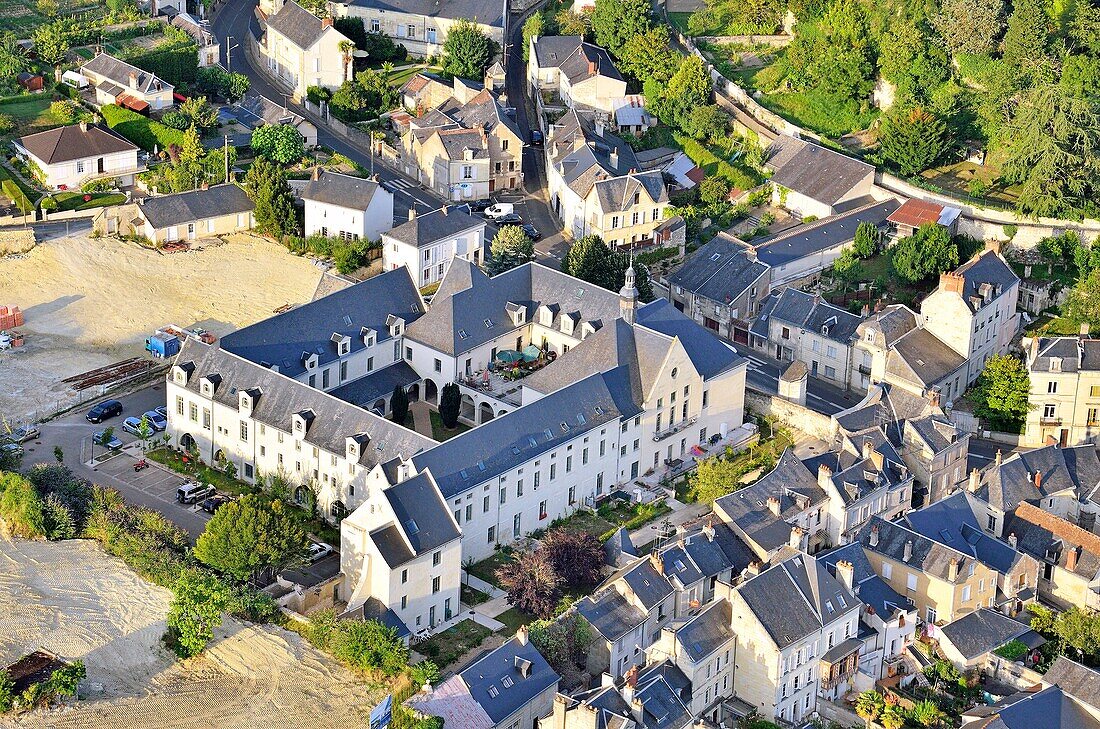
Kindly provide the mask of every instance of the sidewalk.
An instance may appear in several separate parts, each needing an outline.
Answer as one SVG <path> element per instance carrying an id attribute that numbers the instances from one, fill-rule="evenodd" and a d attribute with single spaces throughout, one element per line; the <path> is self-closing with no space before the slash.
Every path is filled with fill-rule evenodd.
<path id="1" fill-rule="evenodd" d="M 409 411 L 413 415 L 415 431 L 429 438 L 433 438 L 433 431 L 430 418 L 431 410 L 426 402 L 418 400 L 409 404 Z"/>

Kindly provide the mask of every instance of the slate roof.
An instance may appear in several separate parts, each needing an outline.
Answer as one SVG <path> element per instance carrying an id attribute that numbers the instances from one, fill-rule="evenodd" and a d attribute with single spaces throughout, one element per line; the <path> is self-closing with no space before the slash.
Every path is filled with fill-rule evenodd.
<path id="1" fill-rule="evenodd" d="M 318 358 L 318 370 L 339 359 L 338 349 L 332 338 L 334 334 L 349 336 L 351 354 L 364 349 L 363 329 L 373 329 L 378 343 L 392 338 L 386 320 L 391 314 L 403 318 L 407 326 L 420 318 L 424 310 L 423 302 L 407 268 L 403 267 L 381 274 L 227 335 L 221 339 L 221 347 L 253 362 L 277 366 L 283 374 L 296 377 L 306 372 L 303 353 L 316 353 Z"/>
<path id="2" fill-rule="evenodd" d="M 514 637 L 489 653 L 458 674 L 467 686 L 472 697 L 478 702 L 495 724 L 499 725 L 541 694 L 557 685 L 559 676 L 531 642 L 523 643 Z M 520 667 L 526 667 L 526 676 Z"/>
<path id="3" fill-rule="evenodd" d="M 732 608 L 727 600 L 721 598 L 711 602 L 697 615 L 690 619 L 676 630 L 676 641 L 680 643 L 684 651 L 694 663 L 702 662 L 734 638 L 731 623 Z"/>
<path id="4" fill-rule="evenodd" d="M 727 524 L 719 521 L 711 526 L 714 536 L 708 537 L 704 525 L 684 531 L 678 540 L 667 544 L 658 552 L 663 561 L 665 577 L 678 589 L 682 589 L 702 579 L 716 577 L 730 571 L 737 576 L 756 559 L 750 548 L 736 536 Z"/>
<path id="5" fill-rule="evenodd" d="M 479 24 L 504 29 L 504 4 L 495 0 L 452 0 L 442 3 L 431 0 L 350 0 L 349 6 L 372 8 L 388 12 L 405 13 L 433 18 L 437 17 L 455 19 L 467 18 Z"/>
<path id="6" fill-rule="evenodd" d="M 1093 580 L 1100 572 L 1100 536 L 1084 529 L 1067 520 L 1045 511 L 1027 502 L 1017 505 L 1014 515 L 1007 520 L 1003 530 L 1004 535 L 1016 535 L 1018 548 L 1043 563 L 1053 562 L 1063 569 L 1067 568 L 1070 551 L 1076 551 L 1077 561 L 1072 572 L 1089 581 Z"/>
<path id="7" fill-rule="evenodd" d="M 1022 639 L 1033 648 L 1045 642 L 1025 623 L 987 608 L 978 609 L 943 626 L 940 631 L 967 660 L 973 659 L 996 649 L 1012 640 Z M 1039 642 L 1033 645 L 1036 637 Z"/>
<path id="8" fill-rule="evenodd" d="M 80 124 L 55 128 L 22 137 L 15 141 L 21 147 L 38 159 L 48 165 L 123 152 L 138 150 L 138 147 L 102 124 L 88 124 L 83 130 Z"/>
<path id="9" fill-rule="evenodd" d="M 918 326 L 917 314 L 904 305 L 898 304 L 885 307 L 882 311 L 873 313 L 859 326 L 858 331 L 860 338 L 865 338 L 866 331 L 873 331 L 875 335 L 875 344 L 884 349 L 892 347 L 897 340 Z"/>
<path id="10" fill-rule="evenodd" d="M 1007 574 L 1016 563 L 1020 555 L 1006 543 L 985 533 L 978 522 L 977 514 L 979 509 L 984 516 L 985 506 L 966 491 L 958 491 L 949 497 L 907 514 L 904 520 L 913 530 L 933 540 L 964 553 L 1000 573 Z"/>
<path id="11" fill-rule="evenodd" d="M 438 106 L 437 110 L 468 129 L 484 129 L 490 133 L 500 124 L 522 140 L 523 136 L 515 121 L 505 113 L 504 109 L 493 95 L 488 90 L 484 89 L 463 104 L 453 96 Z"/>
<path id="12" fill-rule="evenodd" d="M 668 195 L 661 172 L 652 172 L 632 173 L 622 176 L 596 181 L 593 187 L 600 208 L 604 213 L 629 211 L 635 207 L 635 194 L 639 199 L 637 204 L 643 205 L 668 201 Z"/>
<path id="13" fill-rule="evenodd" d="M 890 620 L 897 612 L 906 613 L 913 609 L 906 598 L 898 593 L 875 572 L 861 545 L 855 541 L 818 555 L 817 560 L 823 564 L 835 578 L 836 574 L 836 562 L 847 561 L 853 565 L 853 588 L 856 595 L 863 604 L 868 606 L 884 620 Z"/>
<path id="14" fill-rule="evenodd" d="M 955 549 L 922 535 L 901 523 L 889 522 L 876 515 L 871 518 L 859 534 L 858 542 L 868 551 L 875 552 L 897 562 L 905 563 L 925 574 L 948 582 L 949 566 L 952 559 L 956 560 L 958 567 L 956 582 L 966 579 L 972 558 Z M 912 542 L 912 552 L 909 561 L 904 560 L 904 549 L 907 542 Z M 871 546 L 872 531 L 878 529 L 878 542 L 876 546 Z"/>
<path id="15" fill-rule="evenodd" d="M 959 429 L 948 421 L 930 415 L 923 417 L 906 420 L 904 427 L 906 432 L 910 432 L 921 441 L 926 444 L 933 453 L 940 453 L 948 449 L 958 441 Z"/>
<path id="16" fill-rule="evenodd" d="M 375 597 L 369 597 L 359 608 L 344 613 L 341 618 L 351 619 L 374 620 L 397 631 L 397 637 L 402 638 L 411 635 L 411 631 L 396 613 Z"/>
<path id="17" fill-rule="evenodd" d="M 398 458 L 405 458 L 435 445 L 435 441 L 414 432 L 260 365 L 254 364 L 222 347 L 208 345 L 187 337 L 176 360 L 176 364 L 182 366 L 190 364 L 193 368 L 186 388 L 198 394 L 201 380 L 205 375 L 217 375 L 220 379 L 213 399 L 231 408 L 239 407 L 238 391 L 253 388 L 260 392 L 252 411 L 253 420 L 286 432 L 291 432 L 293 414 L 311 410 L 315 416 L 303 440 L 328 452 L 342 456 L 347 451 L 346 438 L 365 434 L 360 451 L 359 464 L 367 468 Z"/>
<path id="18" fill-rule="evenodd" d="M 307 181 L 300 194 L 303 199 L 361 211 L 368 207 L 373 197 L 381 188 L 377 182 L 359 177 L 327 171 L 321 171 L 319 179 Z"/>
<path id="19" fill-rule="evenodd" d="M 817 474 L 821 465 L 827 465 L 832 473 L 830 479 L 842 502 L 846 506 L 885 488 L 894 488 L 912 479 L 900 456 L 880 429 L 874 428 L 848 436 L 853 449 L 834 449 L 803 460 L 805 466 L 811 474 Z M 863 458 L 863 442 L 869 442 L 873 450 L 882 456 L 882 467 L 877 466 L 873 457 Z"/>
<path id="20" fill-rule="evenodd" d="M 1067 696 L 1065 691 L 1057 685 L 1045 687 L 1038 685 L 1027 690 L 1013 694 L 989 706 L 979 705 L 962 713 L 965 729 L 1035 729 L 1039 727 L 1046 729 L 1100 729 L 1100 722 L 1088 711 Z"/>
<path id="21" fill-rule="evenodd" d="M 924 417 L 932 413 L 930 402 L 925 398 L 919 397 L 900 387 L 896 387 L 888 383 L 879 383 L 870 385 L 867 394 L 860 402 L 848 409 L 834 415 L 833 418 L 843 431 L 850 433 L 858 432 L 870 427 L 884 428 L 895 437 L 899 434 L 897 422 Z"/>
<path id="22" fill-rule="evenodd" d="M 1088 668 L 1064 656 L 1059 656 L 1044 675 L 1044 680 L 1060 687 L 1062 691 L 1077 700 L 1091 707 L 1100 709 L 1100 673 L 1094 669 Z"/>
<path id="23" fill-rule="evenodd" d="M 724 233 L 720 233 L 686 259 L 683 265 L 668 277 L 672 286 L 679 286 L 695 295 L 726 304 L 736 299 L 765 275 L 769 269 L 767 265 L 750 256 L 743 245 Z M 750 312 L 744 312 L 746 318 Z"/>
<path id="24" fill-rule="evenodd" d="M 765 570 L 735 588 L 780 650 L 860 608 L 858 600 L 822 566 L 809 555 L 799 554 Z"/>
<path id="25" fill-rule="evenodd" d="M 539 36 L 534 43 L 535 60 L 539 68 L 558 68 L 572 84 L 600 75 L 617 80 L 623 79 L 608 52 L 601 47 L 583 41 L 582 36 Z M 595 64 L 595 72 L 590 71 L 591 64 Z"/>
<path id="26" fill-rule="evenodd" d="M 767 338 L 769 321 L 777 320 L 822 336 L 846 346 L 850 344 L 862 319 L 811 294 L 792 288 L 786 288 L 779 292 L 771 294 L 764 303 L 752 327 L 753 332 Z"/>
<path id="27" fill-rule="evenodd" d="M 606 588 L 596 595 L 587 597 L 579 601 L 576 605 L 577 612 L 584 617 L 596 632 L 608 642 L 613 642 L 645 622 L 647 615 L 629 602 L 616 589 Z"/>
<path id="28" fill-rule="evenodd" d="M 274 30 L 299 48 L 305 50 L 312 48 L 318 41 L 325 31 L 326 27 L 321 19 L 311 13 L 292 0 L 287 0 L 279 11 L 267 19 L 267 27 Z"/>
<path id="29" fill-rule="evenodd" d="M 166 89 L 171 90 L 173 86 L 149 72 L 106 53 L 99 53 L 94 57 L 83 64 L 81 70 L 86 70 L 109 79 L 120 87 L 119 91 L 130 89 L 129 76 L 131 72 L 137 75 L 137 92 L 143 94 L 157 93 Z"/>
<path id="30" fill-rule="evenodd" d="M 623 560 L 629 560 L 639 556 L 626 528 L 621 526 L 603 546 L 605 564 L 612 567 L 618 567 Z"/>
<path id="31" fill-rule="evenodd" d="M 461 533 L 429 472 L 424 472 L 389 487 L 382 492 L 395 516 L 396 523 L 381 530 L 372 532 L 371 536 L 387 563 L 392 568 L 432 551 L 460 537 Z M 404 539 L 398 534 L 397 530 L 404 534 Z"/>
<path id="32" fill-rule="evenodd" d="M 689 707 L 691 699 L 691 683 L 673 663 L 667 659 L 657 664 L 647 667 L 639 672 L 634 696 L 642 703 L 641 729 L 678 729 L 693 722 Z"/>
<path id="33" fill-rule="evenodd" d="M 1070 373 L 1075 372 L 1100 370 L 1100 339 L 1069 337 L 1039 337 L 1035 356 L 1029 359 L 1029 370 L 1041 374 L 1051 371 L 1050 364 L 1052 359 L 1060 359 L 1059 371 Z"/>
<path id="34" fill-rule="evenodd" d="M 566 184 L 583 199 L 599 178 L 624 175 L 640 167 L 632 148 L 621 138 L 606 130 L 600 135 L 591 117 L 572 109 L 551 127 L 546 143 L 548 162 L 556 168 Z M 614 161 L 611 156 L 612 150 L 618 154 Z"/>
<path id="35" fill-rule="evenodd" d="M 886 372 L 924 387 L 932 386 L 944 380 L 966 364 L 967 360 L 925 328 L 917 328 L 900 338 L 887 355 Z"/>
<path id="36" fill-rule="evenodd" d="M 370 409 L 379 398 L 389 398 L 397 385 L 406 388 L 422 379 L 404 359 L 364 376 L 357 378 L 329 391 L 330 395 L 363 408 Z"/>
<path id="37" fill-rule="evenodd" d="M 781 134 L 769 149 L 769 157 L 766 164 L 775 172 L 770 181 L 828 205 L 834 205 L 863 180 L 874 173 L 873 166 L 827 148 Z"/>
<path id="38" fill-rule="evenodd" d="M 962 297 L 969 305 L 969 298 L 973 296 L 981 296 L 981 288 L 985 283 L 994 286 L 994 298 L 1007 291 L 1009 287 L 1019 282 L 1019 278 L 1000 254 L 988 248 L 952 272 L 964 278 L 964 285 Z M 976 307 L 970 306 L 975 310 L 985 304 Z"/>
<path id="39" fill-rule="evenodd" d="M 487 141 L 480 130 L 457 128 L 455 129 L 439 129 L 434 132 L 439 138 L 448 159 L 453 160 L 460 160 L 465 159 L 465 151 L 473 151 L 473 159 L 484 159 L 488 157 L 489 153 Z"/>
<path id="40" fill-rule="evenodd" d="M 889 215 L 898 207 L 898 202 L 892 198 L 885 201 L 868 203 L 842 213 L 821 219 L 806 225 L 802 225 L 756 244 L 758 259 L 769 265 L 777 267 L 808 256 L 832 249 L 854 240 L 856 229 L 861 222 L 870 222 L 880 227 Z"/>
<path id="41" fill-rule="evenodd" d="M 648 557 L 642 557 L 608 578 L 607 583 L 621 582 L 646 610 L 651 610 L 658 606 L 663 600 L 673 593 L 673 588 L 664 574 L 658 571 L 652 560 Z"/>
<path id="42" fill-rule="evenodd" d="M 1051 445 L 1012 454 L 999 463 L 995 461 L 981 472 L 981 485 L 976 496 L 1003 512 L 1013 511 L 1021 502 L 1038 500 L 1045 496 L 1072 489 L 1080 500 L 1088 498 L 1100 483 L 1100 464 L 1094 443 L 1063 448 Z M 1040 487 L 1035 487 L 1034 474 L 1040 472 Z"/>
<path id="43" fill-rule="evenodd" d="M 137 201 L 138 208 L 152 227 L 158 230 L 203 220 L 253 211 L 255 206 L 241 186 L 231 183 L 181 193 L 143 198 Z"/>
<path id="44" fill-rule="evenodd" d="M 728 345 L 716 335 L 700 326 L 675 308 L 673 304 L 664 299 L 658 299 L 640 307 L 635 314 L 637 324 L 670 337 L 677 337 L 690 357 L 693 365 L 706 381 L 738 365 L 746 364 L 747 360 L 740 356 L 733 347 Z"/>
<path id="45" fill-rule="evenodd" d="M 457 208 L 446 206 L 437 210 L 422 214 L 383 233 L 383 239 L 390 239 L 418 247 L 426 246 L 475 228 L 485 228 L 485 222 Z M 450 271 L 456 268 L 457 259 L 451 263 Z"/>

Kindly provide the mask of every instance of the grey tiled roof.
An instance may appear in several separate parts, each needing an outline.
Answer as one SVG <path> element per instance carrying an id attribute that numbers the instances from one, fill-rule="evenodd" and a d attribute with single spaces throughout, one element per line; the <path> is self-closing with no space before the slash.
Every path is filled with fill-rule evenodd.
<path id="1" fill-rule="evenodd" d="M 917 314 L 905 306 L 899 304 L 886 307 L 880 312 L 873 313 L 859 326 L 858 331 L 863 339 L 866 330 L 873 330 L 876 335 L 876 344 L 883 348 L 889 348 L 901 337 L 913 329 L 917 327 Z"/>
<path id="2" fill-rule="evenodd" d="M 822 203 L 834 205 L 869 175 L 875 174 L 873 166 L 824 147 L 781 134 L 769 149 L 767 164 L 774 172 L 771 181 Z"/>
<path id="3" fill-rule="evenodd" d="M 853 240 L 858 225 L 863 222 L 870 222 L 878 226 L 883 225 L 886 219 L 900 204 L 892 198 L 886 201 L 869 203 L 836 215 L 794 228 L 762 242 L 757 245 L 758 259 L 774 267 L 783 265 L 810 255 L 835 248 Z"/>
<path id="4" fill-rule="evenodd" d="M 575 605 L 578 613 L 585 618 L 596 632 L 608 642 L 616 640 L 645 622 L 647 615 L 631 604 L 615 589 L 607 588 L 596 595 L 584 598 Z"/>
<path id="5" fill-rule="evenodd" d="M 875 613 L 887 621 L 898 611 L 907 612 L 912 609 L 907 599 L 899 594 L 875 572 L 861 545 L 856 541 L 821 554 L 817 558 L 820 563 L 824 564 L 832 575 L 836 577 L 836 562 L 847 561 L 853 564 L 853 587 L 860 602 L 874 609 Z"/>
<path id="6" fill-rule="evenodd" d="M 862 319 L 811 294 L 792 288 L 785 288 L 781 292 L 772 294 L 768 303 L 766 311 L 762 310 L 752 327 L 756 333 L 758 322 L 763 322 L 762 336 L 766 336 L 767 332 L 766 324 L 770 320 L 776 320 L 819 334 L 844 345 L 849 345 Z"/>
<path id="7" fill-rule="evenodd" d="M 1069 489 L 1074 490 L 1079 499 L 1088 498 L 1100 483 L 1100 462 L 1094 444 L 1062 448 L 1052 445 L 1010 455 L 999 464 L 994 462 L 981 472 L 982 480 L 977 496 L 1003 512 L 1013 511 L 1021 502 L 1038 500 L 1045 496 Z M 1035 487 L 1034 476 L 1036 472 L 1040 472 L 1040 487 Z"/>
<path id="8" fill-rule="evenodd" d="M 724 234 L 720 233 L 686 259 L 683 265 L 669 276 L 670 283 L 694 294 L 717 302 L 728 303 L 736 299 L 745 291 L 762 279 L 769 269 L 767 265 L 750 257 L 745 251 L 745 247 Z M 742 312 L 746 317 L 750 312 Z"/>
<path id="9" fill-rule="evenodd" d="M 1007 575 L 1019 558 L 1018 553 L 1007 544 L 985 533 L 980 525 L 976 514 L 979 509 L 984 517 L 986 506 L 965 491 L 958 491 L 950 496 L 906 515 L 905 520 L 912 529 L 929 538 L 953 548 L 978 560 L 996 572 Z"/>
<path id="10" fill-rule="evenodd" d="M 489 653 L 458 674 L 467 686 L 470 693 L 495 723 L 499 725 L 541 694 L 557 685 L 559 676 L 532 643 L 522 644 L 518 638 L 513 638 Z M 495 695 L 489 692 L 490 687 L 496 687 Z M 526 667 L 526 674 L 521 669 L 521 665 Z"/>
<path id="11" fill-rule="evenodd" d="M 437 210 L 422 214 L 384 233 L 383 237 L 419 247 L 429 245 L 472 229 L 485 227 L 484 220 L 476 218 L 459 209 L 448 206 Z M 456 259 L 450 267 L 452 271 L 459 260 Z"/>
<path id="12" fill-rule="evenodd" d="M 677 310 L 674 305 L 664 299 L 658 299 L 639 308 L 636 315 L 637 323 L 667 336 L 678 338 L 690 357 L 694 366 L 706 380 L 747 362 L 730 346 L 726 344 L 716 335 L 702 327 Z"/>
<path id="13" fill-rule="evenodd" d="M 267 26 L 282 35 L 301 49 L 306 50 L 312 48 L 326 30 L 322 20 L 308 11 L 292 0 L 286 0 L 281 9 L 267 20 Z"/>
<path id="14" fill-rule="evenodd" d="M 943 381 L 966 364 L 967 360 L 925 328 L 918 328 L 911 331 L 897 341 L 892 349 L 887 355 L 886 372 L 922 386 L 931 386 Z"/>
<path id="15" fill-rule="evenodd" d="M 461 533 L 429 472 L 424 472 L 387 488 L 382 492 L 394 514 L 396 523 L 379 532 L 375 531 L 371 535 L 387 563 L 392 568 L 425 554 L 459 538 Z"/>
<path id="16" fill-rule="evenodd" d="M 464 160 L 466 150 L 473 151 L 473 159 L 483 159 L 489 156 L 488 143 L 480 130 L 458 129 L 443 129 L 436 132 L 439 136 L 442 145 L 449 159 L 453 161 Z"/>
<path id="17" fill-rule="evenodd" d="M 854 406 L 833 416 L 842 430 L 852 433 L 871 427 L 882 427 L 887 429 L 895 439 L 899 433 L 896 421 L 926 417 L 932 412 L 929 400 L 913 394 L 903 388 L 894 386 L 888 383 L 880 383 L 871 385 L 866 396 Z"/>
<path id="18" fill-rule="evenodd" d="M 99 53 L 92 59 L 86 62 L 81 68 L 109 79 L 120 87 L 119 91 L 130 89 L 129 76 L 131 72 L 137 75 L 137 92 L 144 94 L 156 93 L 166 89 L 173 89 L 172 85 L 155 76 L 154 74 L 105 53 Z"/>
<path id="19" fill-rule="evenodd" d="M 965 726 L 974 729 L 1058 729 L 1100 729 L 1100 721 L 1087 708 L 1068 696 L 1068 692 L 1058 685 L 1045 687 L 1038 685 L 1008 696 L 991 705 L 980 704 L 962 713 Z"/>
<path id="20" fill-rule="evenodd" d="M 675 664 L 666 659 L 639 672 L 635 696 L 642 704 L 641 729 L 680 729 L 692 723 L 692 716 L 688 707 L 691 701 L 691 683 Z"/>
<path id="21" fill-rule="evenodd" d="M 354 210 L 365 210 L 370 204 L 373 197 L 381 189 L 379 184 L 371 180 L 345 174 L 323 171 L 317 180 L 310 180 L 302 187 L 301 198 Z"/>
<path id="22" fill-rule="evenodd" d="M 553 126 L 546 142 L 548 161 L 558 170 L 566 184 L 581 197 L 586 197 L 592 186 L 601 176 L 612 177 L 626 174 L 641 167 L 632 149 L 623 139 L 605 130 L 603 134 L 598 134 L 596 126 L 590 116 L 572 109 Z M 617 160 L 612 161 L 611 151 L 617 152 Z"/>
<path id="23" fill-rule="evenodd" d="M 363 408 L 370 409 L 378 399 L 390 396 L 397 385 L 406 388 L 422 379 L 404 359 L 364 376 L 350 381 L 329 391 L 331 395 Z"/>
<path id="24" fill-rule="evenodd" d="M 964 281 L 963 299 L 969 304 L 969 298 L 973 296 L 981 296 L 980 289 L 984 283 L 994 286 L 994 297 L 1003 293 L 1011 286 L 1017 283 L 1019 279 L 1004 259 L 996 252 L 992 250 L 984 250 L 974 258 L 957 268 L 954 273 L 963 277 Z"/>
<path id="25" fill-rule="evenodd" d="M 667 202 L 668 196 L 662 174 L 656 171 L 631 174 L 598 181 L 593 185 L 603 213 L 629 211 L 635 206 L 634 197 L 638 194 L 640 204 L 646 204 L 646 199 L 643 194 L 653 203 Z"/>
<path id="26" fill-rule="evenodd" d="M 713 540 L 707 537 L 702 527 L 693 528 L 685 532 L 680 539 L 665 546 L 659 552 L 664 564 L 665 575 L 671 581 L 685 587 L 701 579 L 715 577 L 729 571 L 736 575 L 741 573 L 755 558 L 751 550 L 733 532 L 727 524 L 719 521 L 713 525 Z"/>
<path id="27" fill-rule="evenodd" d="M 942 627 L 941 632 L 966 659 L 972 659 L 1032 632 L 1028 624 L 987 608 L 980 608 Z"/>
<path id="28" fill-rule="evenodd" d="M 494 96 L 488 90 L 484 89 L 463 104 L 453 96 L 438 107 L 438 111 L 469 129 L 484 129 L 491 133 L 499 125 L 504 127 L 522 140 L 522 134 L 514 120 L 505 113 L 503 108 Z"/>
<path id="29" fill-rule="evenodd" d="M 676 639 L 683 647 L 685 652 L 693 662 L 697 663 L 707 659 L 714 651 L 718 650 L 734 637 L 731 625 L 731 606 L 724 598 L 713 601 L 697 615 L 676 630 Z"/>
<path id="30" fill-rule="evenodd" d="M 950 422 L 937 417 L 927 416 L 925 417 L 906 420 L 904 425 L 906 432 L 910 431 L 928 446 L 933 453 L 939 453 L 951 447 L 958 440 L 959 429 Z"/>
<path id="31" fill-rule="evenodd" d="M 1088 338 L 1082 340 L 1077 337 L 1040 337 L 1038 341 L 1037 354 L 1029 364 L 1031 372 L 1042 373 L 1049 372 L 1051 360 L 1056 358 L 1060 360 L 1060 371 L 1065 372 L 1092 371 L 1100 370 L 1100 340 Z"/>
<path id="32" fill-rule="evenodd" d="M 642 605 L 648 610 L 652 610 L 663 600 L 673 593 L 673 589 L 666 577 L 655 568 L 652 562 L 648 557 L 644 557 L 620 572 L 617 579 L 621 579 L 630 589 Z"/>
<path id="33" fill-rule="evenodd" d="M 466 18 L 483 25 L 504 29 L 504 3 L 497 0 L 453 0 L 443 3 L 432 0 L 351 0 L 350 6 L 377 9 L 387 12 L 404 13 L 432 18 L 437 17 L 455 19 Z"/>
<path id="34" fill-rule="evenodd" d="M 956 560 L 958 567 L 956 581 L 966 578 L 972 558 L 957 550 L 922 535 L 905 525 L 887 521 L 878 516 L 872 516 L 859 535 L 858 541 L 866 550 L 877 553 L 897 562 L 905 563 L 926 574 L 948 582 L 950 560 Z M 912 542 L 912 551 L 909 561 L 904 560 L 905 546 L 907 542 Z M 871 547 L 872 531 L 877 528 L 878 532 L 878 544 Z"/>
<path id="35" fill-rule="evenodd" d="M 254 211 L 254 204 L 242 188 L 235 184 L 229 183 L 177 194 L 149 197 L 138 200 L 138 208 L 153 228 L 158 230 L 207 219 Z"/>
<path id="36" fill-rule="evenodd" d="M 1094 669 L 1088 668 L 1064 656 L 1059 656 L 1044 675 L 1044 680 L 1060 687 L 1062 691 L 1087 705 L 1096 709 L 1100 709 L 1100 672 Z"/>
<path id="37" fill-rule="evenodd" d="M 80 125 L 64 126 L 22 137 L 15 141 L 21 147 L 45 163 L 52 164 L 128 151 L 137 151 L 138 147 L 115 132 L 100 124 L 89 124 L 84 131 Z"/>
<path id="38" fill-rule="evenodd" d="M 350 353 L 365 349 L 362 332 L 364 328 L 374 329 L 378 342 L 392 338 L 386 323 L 390 314 L 404 318 L 407 327 L 422 316 L 423 303 L 407 269 L 403 267 L 376 276 L 227 335 L 220 340 L 223 348 L 254 362 L 277 366 L 282 373 L 295 377 L 305 372 L 303 353 L 318 354 L 318 370 L 340 358 L 332 339 L 334 333 L 350 337 Z"/>

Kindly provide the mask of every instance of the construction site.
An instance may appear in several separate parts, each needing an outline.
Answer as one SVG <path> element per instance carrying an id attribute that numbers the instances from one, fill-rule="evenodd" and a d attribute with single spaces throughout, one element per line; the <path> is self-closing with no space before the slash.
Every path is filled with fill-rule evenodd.
<path id="1" fill-rule="evenodd" d="M 146 350 L 148 340 L 159 334 L 170 337 L 173 331 L 188 332 L 213 339 L 267 317 L 280 308 L 310 300 L 322 272 L 310 260 L 292 254 L 276 243 L 251 235 L 230 235 L 223 241 L 207 241 L 171 256 L 122 240 L 77 235 L 46 240 L 28 251 L 0 258 L 0 415 L 11 425 L 40 421 L 56 412 L 98 398 L 122 385 L 155 377 L 170 360 Z"/>

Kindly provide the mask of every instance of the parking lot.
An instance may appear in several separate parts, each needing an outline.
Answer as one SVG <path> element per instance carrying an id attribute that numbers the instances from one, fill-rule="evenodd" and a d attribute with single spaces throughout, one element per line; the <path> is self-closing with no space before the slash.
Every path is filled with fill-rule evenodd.
<path id="1" fill-rule="evenodd" d="M 139 493 L 161 504 L 155 504 L 143 499 L 143 503 L 160 511 L 190 532 L 195 525 L 200 533 L 210 516 L 197 505 L 181 505 L 176 500 L 176 490 L 188 480 L 150 460 L 148 467 L 139 471 L 134 471 L 134 464 L 140 459 L 140 451 L 136 444 L 131 444 L 102 461 L 97 461 L 93 469 L 100 477 L 100 483 L 111 483 L 122 490 L 131 500 L 135 500 L 131 494 Z"/>

